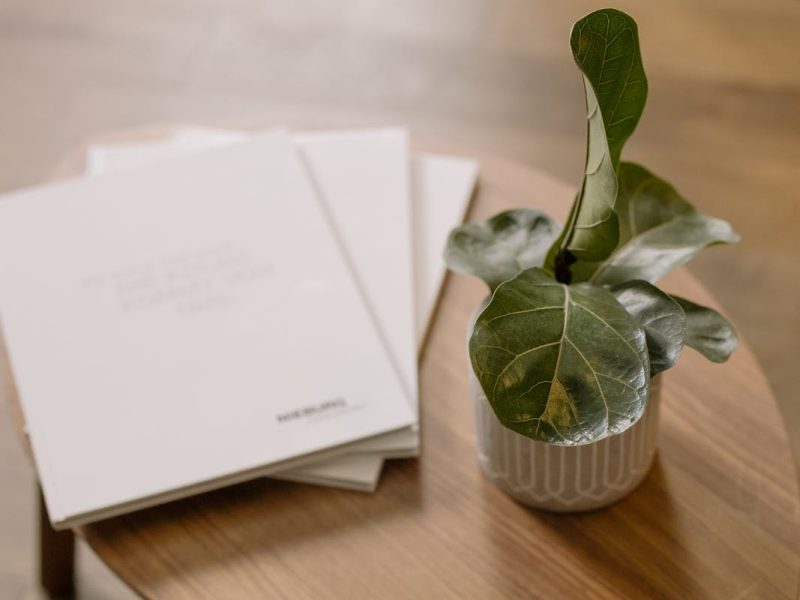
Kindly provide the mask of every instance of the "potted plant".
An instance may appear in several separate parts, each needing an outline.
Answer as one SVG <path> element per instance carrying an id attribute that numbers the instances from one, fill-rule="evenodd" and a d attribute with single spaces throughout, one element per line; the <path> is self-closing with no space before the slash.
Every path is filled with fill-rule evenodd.
<path id="1" fill-rule="evenodd" d="M 468 342 L 480 461 L 485 474 L 507 492 L 527 505 L 558 511 L 590 510 L 609 504 L 630 492 L 646 476 L 655 452 L 661 372 L 674 366 L 685 344 L 715 362 L 725 362 L 738 343 L 732 326 L 718 312 L 660 290 L 654 282 L 707 247 L 740 239 L 727 222 L 700 213 L 667 182 L 640 165 L 619 159 L 624 145 L 637 126 L 648 93 L 635 20 L 619 10 L 604 9 L 589 14 L 574 25 L 570 40 L 573 56 L 582 74 L 587 109 L 588 135 L 584 177 L 564 227 L 539 210 L 524 208 L 503 212 L 482 223 L 465 224 L 451 231 L 444 257 L 451 270 L 480 277 L 491 291 L 474 316 Z"/>

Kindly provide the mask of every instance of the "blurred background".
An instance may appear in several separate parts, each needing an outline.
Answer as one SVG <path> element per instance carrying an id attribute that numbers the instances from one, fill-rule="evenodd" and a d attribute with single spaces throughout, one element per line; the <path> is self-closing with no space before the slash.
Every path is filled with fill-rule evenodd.
<path id="1" fill-rule="evenodd" d="M 535 165 L 577 186 L 584 162 L 585 120 L 580 78 L 572 60 L 567 38 L 573 21 L 606 3 L 571 0 L 341 0 L 333 2 L 302 0 L 139 0 L 126 2 L 103 0 L 2 0 L 0 14 L 0 192 L 46 181 L 61 158 L 88 138 L 113 131 L 171 122 L 204 124 L 255 123 L 330 125 L 408 124 L 416 135 L 452 142 L 468 154 L 471 148 Z M 674 0 L 663 3 L 620 1 L 613 4 L 638 20 L 650 90 L 648 105 L 636 134 L 626 148 L 626 159 L 641 162 L 670 181 L 701 210 L 731 221 L 744 238 L 739 246 L 710 250 L 692 263 L 691 270 L 714 292 L 759 358 L 781 404 L 796 450 L 800 447 L 800 368 L 800 213 L 796 177 L 800 176 L 800 4 L 795 0 Z M 0 598 L 37 598 L 33 575 L 35 484 L 5 410 L 0 411 Z M 83 598 L 126 598 L 130 595 L 83 547 L 80 554 Z M 518 203 L 536 204 L 536 189 Z"/>

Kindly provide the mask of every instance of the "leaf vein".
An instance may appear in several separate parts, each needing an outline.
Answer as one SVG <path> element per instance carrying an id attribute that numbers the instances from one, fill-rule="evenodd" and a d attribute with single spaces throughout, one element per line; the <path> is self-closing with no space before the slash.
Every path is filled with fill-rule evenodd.
<path id="1" fill-rule="evenodd" d="M 514 357 L 502 370 L 498 375 L 493 387 L 492 396 L 496 396 L 496 388 L 502 378 L 510 367 L 521 357 L 541 349 L 561 344 L 559 340 L 554 342 L 543 344 L 514 355 Z"/>
<path id="2" fill-rule="evenodd" d="M 564 307 L 560 305 L 556 305 L 550 306 L 539 307 L 531 309 L 525 309 L 506 313 L 493 317 L 486 322 L 487 325 L 501 319 L 511 316 L 547 310 L 557 309 L 561 309 Z"/>
<path id="3" fill-rule="evenodd" d="M 572 301 L 573 304 L 591 315 L 596 319 L 602 323 L 609 329 L 627 345 L 634 354 L 638 356 L 638 352 L 625 337 L 624 337 L 612 326 L 603 318 L 584 306 L 574 301 Z"/>
<path id="4" fill-rule="evenodd" d="M 593 375 L 597 388 L 600 393 L 601 398 L 603 402 L 606 414 L 605 424 L 607 433 L 609 429 L 609 406 L 605 394 L 599 381 L 598 374 L 594 368 L 577 346 L 570 338 L 566 338 L 566 340 L 575 350 L 583 360 Z"/>

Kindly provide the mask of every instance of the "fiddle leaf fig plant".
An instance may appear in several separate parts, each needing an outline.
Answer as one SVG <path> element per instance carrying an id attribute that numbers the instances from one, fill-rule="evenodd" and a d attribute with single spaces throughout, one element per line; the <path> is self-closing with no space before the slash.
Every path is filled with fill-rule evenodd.
<path id="1" fill-rule="evenodd" d="M 451 270 L 480 277 L 492 292 L 473 326 L 468 348 L 473 370 L 497 417 L 505 426 L 535 440 L 561 445 L 582 445 L 622 432 L 636 422 L 646 408 L 651 377 L 675 365 L 684 346 L 692 347 L 714 362 L 724 362 L 736 348 L 738 338 L 729 322 L 716 311 L 662 291 L 654 283 L 710 245 L 738 242 L 739 237 L 727 222 L 700 213 L 667 182 L 640 165 L 620 160 L 624 144 L 633 132 L 643 112 L 648 90 L 635 20 L 619 10 L 604 9 L 589 14 L 574 25 L 570 40 L 573 56 L 582 76 L 587 112 L 587 148 L 583 179 L 563 228 L 541 211 L 527 207 L 503 212 L 482 223 L 465 224 L 451 231 L 444 257 Z"/>

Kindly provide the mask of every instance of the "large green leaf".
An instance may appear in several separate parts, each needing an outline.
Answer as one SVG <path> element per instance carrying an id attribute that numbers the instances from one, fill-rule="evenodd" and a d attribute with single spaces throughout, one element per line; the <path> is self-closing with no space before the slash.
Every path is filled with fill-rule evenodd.
<path id="1" fill-rule="evenodd" d="M 609 290 L 617 300 L 640 324 L 645 332 L 649 359 L 651 376 L 670 368 L 675 364 L 683 348 L 686 329 L 686 317 L 682 308 L 673 298 L 655 286 L 645 281 L 636 280 L 614 286 Z"/>
<path id="2" fill-rule="evenodd" d="M 637 25 L 629 15 L 614 9 L 601 9 L 590 14 L 574 24 L 570 42 L 574 58 L 595 91 L 605 123 L 605 131 L 612 162 L 616 168 L 623 145 L 635 129 L 645 106 L 648 88 L 639 46 Z"/>
<path id="3" fill-rule="evenodd" d="M 484 280 L 492 289 L 527 268 L 542 265 L 546 253 L 561 228 L 551 217 L 541 211 L 533 209 L 516 209 L 503 212 L 483 222 L 466 224 L 456 228 L 450 234 L 445 251 L 445 260 L 449 268 L 454 271 L 476 276 Z"/>
<path id="4" fill-rule="evenodd" d="M 723 316 L 713 309 L 699 305 L 678 296 L 673 296 L 674 300 L 680 305 L 686 316 L 686 329 L 685 344 L 698 351 L 711 361 L 719 363 L 726 361 L 738 346 L 738 338 L 732 325 Z"/>
<path id="5" fill-rule="evenodd" d="M 622 162 L 619 171 L 620 190 L 615 209 L 619 216 L 620 230 L 620 245 L 613 254 L 603 261 L 581 263 L 572 268 L 575 280 L 611 285 L 635 279 L 654 282 L 693 257 L 706 247 L 723 243 L 736 243 L 740 238 L 727 222 L 700 213 L 669 184 L 643 167 L 632 163 Z"/>
<path id="6" fill-rule="evenodd" d="M 619 226 L 614 208 L 617 195 L 617 181 L 615 173 L 623 145 L 637 125 L 646 101 L 647 85 L 639 49 L 637 26 L 631 17 L 615 9 L 603 9 L 589 14 L 574 25 L 571 36 L 571 45 L 575 62 L 582 71 L 588 118 L 588 137 L 584 179 L 562 234 L 548 253 L 546 269 L 567 284 L 572 280 L 573 263 L 602 261 L 612 253 L 618 244 Z"/>
<path id="7" fill-rule="evenodd" d="M 697 213 L 696 209 L 676 191 L 674 187 L 642 166 L 635 163 L 622 161 L 618 169 L 619 190 L 616 206 L 620 223 L 620 246 L 624 244 L 641 233 L 667 222 L 679 216 Z"/>
<path id="8" fill-rule="evenodd" d="M 548 253 L 547 262 L 548 270 L 555 273 L 561 281 L 569 282 L 569 266 L 576 261 L 599 261 L 609 256 L 617 245 L 619 228 L 614 208 L 617 192 L 617 180 L 610 156 L 603 123 L 603 117 L 590 81 L 584 77 L 588 120 L 588 136 L 585 172 L 581 188 L 574 202 L 565 228 Z"/>
<path id="9" fill-rule="evenodd" d="M 558 283 L 539 268 L 530 268 L 497 287 L 490 302 L 477 319 L 470 342 L 470 354 L 474 371 L 498 418 L 506 426 L 532 439 L 563 445 L 577 445 L 592 442 L 624 430 L 637 420 L 645 407 L 649 382 L 649 364 L 644 330 L 606 289 L 586 284 L 568 286 Z"/>

